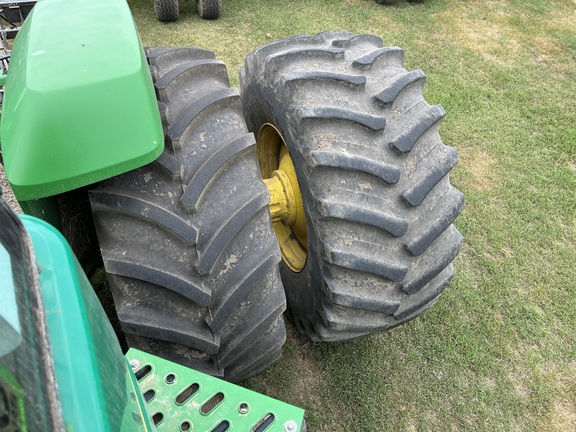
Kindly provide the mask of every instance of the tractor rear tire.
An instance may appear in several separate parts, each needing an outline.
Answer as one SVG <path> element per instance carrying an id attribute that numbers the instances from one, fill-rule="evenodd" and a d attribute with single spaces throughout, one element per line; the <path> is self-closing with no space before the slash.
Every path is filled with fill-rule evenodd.
<path id="1" fill-rule="evenodd" d="M 178 0 L 154 0 L 154 9 L 158 20 L 162 22 L 173 22 L 178 20 L 179 16 L 179 7 Z"/>
<path id="2" fill-rule="evenodd" d="M 222 10 L 222 0 L 196 0 L 196 3 L 199 16 L 204 19 L 214 20 L 219 18 L 221 14 Z"/>
<path id="3" fill-rule="evenodd" d="M 165 134 L 165 149 L 161 156 L 151 164 L 105 181 L 89 193 L 102 255 L 120 323 L 129 345 L 216 376 L 236 381 L 260 371 L 279 358 L 285 338 L 285 329 L 282 315 L 286 304 L 278 267 L 280 255 L 272 229 L 268 207 L 269 196 L 256 163 L 254 136 L 248 132 L 243 116 L 238 90 L 230 88 L 226 66 L 209 51 L 190 48 L 154 48 L 146 50 L 158 98 Z"/>
<path id="4" fill-rule="evenodd" d="M 314 340 L 343 341 L 394 327 L 415 317 L 435 303 L 455 273 L 451 263 L 462 246 L 462 237 L 452 223 L 465 206 L 463 194 L 450 185 L 448 173 L 458 160 L 457 149 L 443 145 L 437 129 L 445 113 L 441 106 L 430 106 L 422 96 L 425 77 L 421 70 L 409 72 L 403 68 L 403 51 L 396 47 L 383 48 L 380 37 L 331 31 L 314 36 L 296 36 L 272 43 L 250 53 L 240 74 L 242 101 L 248 126 L 257 136 L 257 155 L 268 142 L 260 138 L 275 129 L 289 152 L 295 169 L 304 208 L 308 239 L 300 244 L 307 251 L 305 265 L 296 272 L 287 262 L 293 249 L 283 253 L 281 272 L 290 312 L 298 329 Z"/>

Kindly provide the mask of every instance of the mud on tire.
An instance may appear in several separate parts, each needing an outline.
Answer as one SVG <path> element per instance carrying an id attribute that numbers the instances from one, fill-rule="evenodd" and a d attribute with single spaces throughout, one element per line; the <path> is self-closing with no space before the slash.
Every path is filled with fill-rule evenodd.
<path id="1" fill-rule="evenodd" d="M 268 209 L 268 192 L 261 179 L 255 156 L 255 139 L 248 131 L 243 118 L 238 90 L 230 88 L 226 68 L 210 51 L 197 49 L 153 48 L 147 52 L 158 98 L 165 132 L 165 151 L 154 163 L 105 181 L 89 193 L 102 255 L 120 322 L 130 345 L 202 371 L 231 380 L 239 380 L 261 370 L 280 357 L 285 335 L 283 315 L 285 300 L 278 269 L 279 251 L 272 229 Z"/>
<path id="2" fill-rule="evenodd" d="M 290 312 L 298 328 L 315 340 L 342 341 L 394 327 L 418 315 L 435 303 L 455 273 L 451 263 L 460 250 L 463 239 L 452 223 L 464 207 L 463 194 L 450 185 L 448 173 L 458 161 L 457 149 L 443 145 L 437 129 L 445 113 L 441 106 L 430 106 L 422 97 L 425 76 L 421 70 L 408 71 L 403 68 L 403 51 L 396 47 L 383 47 L 380 37 L 335 32 L 309 36 L 297 36 L 274 42 L 249 54 L 240 75 L 243 108 L 249 129 L 257 134 L 263 125 L 271 124 L 281 133 L 294 163 L 306 213 L 308 250 L 306 264 L 302 271 L 295 272 L 282 262 L 281 270 Z"/>

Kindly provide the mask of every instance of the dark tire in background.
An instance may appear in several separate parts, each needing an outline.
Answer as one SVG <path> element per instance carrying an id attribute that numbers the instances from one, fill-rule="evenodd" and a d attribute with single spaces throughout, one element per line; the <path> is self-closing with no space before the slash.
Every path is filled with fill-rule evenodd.
<path id="1" fill-rule="evenodd" d="M 454 274 L 452 262 L 461 248 L 462 238 L 452 223 L 465 206 L 463 194 L 450 185 L 448 173 L 458 160 L 457 149 L 443 145 L 437 129 L 445 113 L 441 106 L 430 106 L 422 96 L 425 77 L 421 70 L 409 71 L 403 68 L 403 51 L 396 47 L 382 47 L 382 40 L 375 36 L 333 32 L 310 36 L 297 36 L 274 42 L 249 54 L 240 75 L 242 101 L 248 126 L 257 136 L 257 152 L 274 156 L 279 141 L 287 147 L 293 162 L 305 212 L 307 236 L 297 230 L 286 238 L 298 239 L 305 259 L 293 263 L 288 259 L 298 254 L 282 247 L 286 240 L 280 242 L 283 256 L 281 271 L 290 313 L 299 329 L 314 340 L 341 341 L 392 328 L 417 316 L 436 302 Z M 271 173 L 262 171 L 265 178 Z"/>
<path id="2" fill-rule="evenodd" d="M 178 20 L 179 16 L 179 7 L 178 0 L 154 0 L 154 9 L 158 20 L 162 22 L 173 22 Z"/>
<path id="3" fill-rule="evenodd" d="M 220 17 L 222 10 L 222 0 L 196 0 L 197 9 L 199 14 L 201 18 L 206 19 L 216 19 Z"/>
<path id="4" fill-rule="evenodd" d="M 103 182 L 89 194 L 104 263 L 119 319 L 129 345 L 228 380 L 240 380 L 263 369 L 280 357 L 286 334 L 282 314 L 285 309 L 285 298 L 278 270 L 280 255 L 272 229 L 268 207 L 269 196 L 256 163 L 254 136 L 248 132 L 243 118 L 238 90 L 230 88 L 226 68 L 210 51 L 180 48 L 155 48 L 147 50 L 165 131 L 165 151 L 155 162 Z"/>

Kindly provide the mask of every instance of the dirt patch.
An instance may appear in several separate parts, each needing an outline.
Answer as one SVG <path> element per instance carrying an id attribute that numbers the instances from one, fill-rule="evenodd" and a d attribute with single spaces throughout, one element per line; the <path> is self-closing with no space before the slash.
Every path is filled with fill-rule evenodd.
<path id="1" fill-rule="evenodd" d="M 323 374 L 319 366 L 320 349 L 315 349 L 314 345 L 306 336 L 299 333 L 290 320 L 285 319 L 286 324 L 287 340 L 283 349 L 283 354 L 280 360 L 262 373 L 251 378 L 247 383 L 249 388 L 275 398 L 281 398 L 286 402 L 314 412 L 322 412 L 326 407 L 322 406 L 324 398 L 323 381 Z M 290 398 L 285 398 L 288 393 Z"/>
<path id="2" fill-rule="evenodd" d="M 468 175 L 463 177 L 462 181 L 466 182 L 468 188 L 475 189 L 481 191 L 490 191 L 493 187 L 492 180 L 489 175 L 491 168 L 495 161 L 491 156 L 481 150 L 465 147 L 459 148 L 460 159 L 459 166 L 465 170 Z"/>
<path id="3" fill-rule="evenodd" d="M 482 19 L 470 16 L 472 12 L 465 8 L 460 8 L 459 10 L 453 9 L 439 16 L 438 20 L 444 23 L 443 33 L 450 35 L 449 40 L 454 42 L 460 48 L 465 48 L 494 63 L 504 66 L 513 66 L 505 61 L 522 50 L 519 41 L 521 34 L 505 24 L 510 17 L 504 12 L 484 12 Z"/>
<path id="4" fill-rule="evenodd" d="M 538 50 L 539 52 L 538 56 L 545 58 L 549 58 L 553 56 L 557 55 L 562 51 L 562 47 L 554 40 L 548 37 L 541 35 L 537 35 L 539 36 L 534 37 L 533 42 L 534 48 Z"/>
<path id="5" fill-rule="evenodd" d="M 553 410 L 550 417 L 551 420 L 550 425 L 550 430 L 563 431 L 576 430 L 576 408 L 573 401 L 567 400 L 561 400 L 559 401 L 555 401 L 553 405 Z"/>
<path id="6" fill-rule="evenodd" d="M 567 6 L 568 10 L 561 8 L 553 8 L 551 12 L 546 16 L 549 16 L 548 22 L 551 23 L 550 26 L 552 29 L 565 30 L 572 32 L 574 31 L 574 23 L 576 19 L 576 0 L 566 0 L 567 3 L 572 3 L 573 6 Z"/>
<path id="7" fill-rule="evenodd" d="M 310 399 L 310 395 L 316 395 L 313 402 L 315 411 L 322 411 L 323 407 L 317 405 L 322 400 L 321 396 L 323 392 L 322 387 L 322 373 L 318 365 L 318 351 L 313 349 L 313 345 L 306 336 L 298 332 L 294 326 L 286 319 L 286 325 L 287 337 L 291 346 L 289 362 L 291 363 L 290 369 L 299 371 L 291 379 L 289 385 L 290 393 L 294 395 L 304 404 Z"/>
<path id="8" fill-rule="evenodd" d="M 513 387 L 515 393 L 519 398 L 522 401 L 527 404 L 529 402 L 531 395 L 531 390 L 527 386 L 525 382 L 526 377 L 522 374 L 518 372 L 510 372 L 508 377 Z"/>
<path id="9" fill-rule="evenodd" d="M 548 417 L 548 424 L 543 428 L 546 430 L 563 431 L 572 431 L 576 430 L 576 384 L 573 379 L 576 375 L 576 363 L 574 360 L 564 368 L 558 370 L 557 366 L 553 368 L 547 373 L 551 374 L 555 383 L 555 392 L 556 398 L 553 402 Z"/>
<path id="10" fill-rule="evenodd" d="M 532 57 L 532 61 L 540 66 L 544 66 L 561 73 L 565 73 L 576 74 L 576 64 L 570 60 L 564 61 L 558 61 L 564 56 L 569 55 L 559 42 L 549 37 L 540 36 L 533 38 L 532 44 L 534 48 L 538 53 Z"/>

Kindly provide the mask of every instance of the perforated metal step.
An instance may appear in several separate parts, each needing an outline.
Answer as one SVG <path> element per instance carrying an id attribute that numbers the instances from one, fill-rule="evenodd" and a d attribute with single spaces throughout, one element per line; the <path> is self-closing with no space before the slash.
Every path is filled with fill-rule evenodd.
<path id="1" fill-rule="evenodd" d="M 134 372 L 146 404 L 146 408 L 158 431 L 224 432 L 229 431 L 264 432 L 295 432 L 306 431 L 303 422 L 304 410 L 266 396 L 135 349 L 130 349 L 126 355 Z"/>

